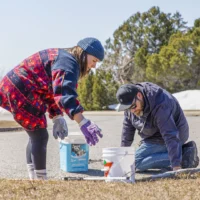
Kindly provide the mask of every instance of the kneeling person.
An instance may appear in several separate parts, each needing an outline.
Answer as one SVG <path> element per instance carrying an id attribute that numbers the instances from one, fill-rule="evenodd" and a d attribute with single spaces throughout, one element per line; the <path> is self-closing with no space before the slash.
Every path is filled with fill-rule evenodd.
<path id="1" fill-rule="evenodd" d="M 179 104 L 175 97 L 165 90 L 157 85 L 149 82 L 144 82 L 142 83 L 122 85 L 118 90 L 116 96 L 120 104 L 118 111 L 124 111 L 124 118 L 121 142 L 121 146 L 131 146 L 134 139 L 135 131 L 137 130 L 142 139 L 141 144 L 137 150 L 135 158 L 136 169 L 143 171 L 150 169 L 159 169 L 171 167 L 174 171 L 183 168 L 194 168 L 198 166 L 199 162 L 196 145 L 194 141 L 189 142 L 185 144 L 189 136 L 189 129 L 187 121 Z"/>

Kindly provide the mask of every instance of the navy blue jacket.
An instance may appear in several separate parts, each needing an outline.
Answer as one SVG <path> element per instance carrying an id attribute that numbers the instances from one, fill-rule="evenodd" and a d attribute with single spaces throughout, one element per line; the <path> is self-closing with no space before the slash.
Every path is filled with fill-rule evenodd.
<path id="1" fill-rule="evenodd" d="M 168 151 L 169 157 L 172 167 L 179 166 L 181 165 L 182 155 L 182 145 L 187 141 L 189 134 L 189 129 L 187 121 L 181 108 L 178 102 L 175 97 L 165 90 L 157 85 L 149 82 L 144 82 L 136 84 L 136 85 L 143 95 L 145 103 L 144 108 L 144 113 L 142 117 L 138 117 L 129 111 L 124 111 L 124 117 L 123 128 L 122 133 L 121 146 L 131 146 L 134 139 L 135 131 L 137 130 L 142 139 L 142 141 L 151 143 L 166 144 Z"/>

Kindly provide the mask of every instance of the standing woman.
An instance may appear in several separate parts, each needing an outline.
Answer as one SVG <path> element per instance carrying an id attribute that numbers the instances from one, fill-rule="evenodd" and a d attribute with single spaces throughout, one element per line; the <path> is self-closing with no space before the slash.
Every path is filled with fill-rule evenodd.
<path id="1" fill-rule="evenodd" d="M 102 137 L 101 131 L 98 126 L 83 116 L 83 108 L 77 99 L 77 91 L 76 93 L 78 79 L 88 74 L 91 69 L 96 67 L 96 63 L 103 60 L 104 56 L 104 50 L 100 41 L 94 38 L 86 38 L 79 41 L 77 46 L 65 49 L 57 48 L 48 49 L 38 52 L 27 58 L 9 72 L 7 74 L 0 82 L 0 106 L 12 113 L 15 120 L 17 122 L 23 127 L 29 136 L 29 141 L 26 150 L 27 166 L 30 179 L 47 179 L 46 162 L 46 151 L 48 139 L 47 123 L 45 113 L 48 112 L 50 117 L 53 121 L 53 134 L 56 140 L 58 138 L 64 139 L 68 134 L 68 130 L 66 122 L 63 117 L 63 113 L 66 113 L 71 119 L 76 121 L 79 125 L 81 130 L 85 137 L 88 144 L 94 145 L 99 141 L 98 137 Z"/>

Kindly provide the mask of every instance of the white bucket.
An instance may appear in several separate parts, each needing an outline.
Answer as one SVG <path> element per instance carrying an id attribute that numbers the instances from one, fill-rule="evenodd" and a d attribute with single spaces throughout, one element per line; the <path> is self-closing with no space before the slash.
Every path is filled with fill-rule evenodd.
<path id="1" fill-rule="evenodd" d="M 103 156 L 104 168 L 101 170 L 104 171 L 104 176 L 107 177 L 130 177 L 130 182 L 135 182 L 135 151 L 134 147 L 113 147 L 109 148 L 103 148 L 103 153 L 102 158 Z"/>

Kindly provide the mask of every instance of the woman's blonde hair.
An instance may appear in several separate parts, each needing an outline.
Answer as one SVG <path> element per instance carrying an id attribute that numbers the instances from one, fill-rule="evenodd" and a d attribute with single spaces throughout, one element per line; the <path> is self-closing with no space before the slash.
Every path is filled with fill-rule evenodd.
<path id="1" fill-rule="evenodd" d="M 81 78 L 87 75 L 88 74 L 87 67 L 87 53 L 85 51 L 84 52 L 82 48 L 78 46 L 73 46 L 75 47 L 69 48 L 64 49 L 73 56 L 75 57 L 79 64 L 80 68 L 80 75 L 79 77 Z"/>

